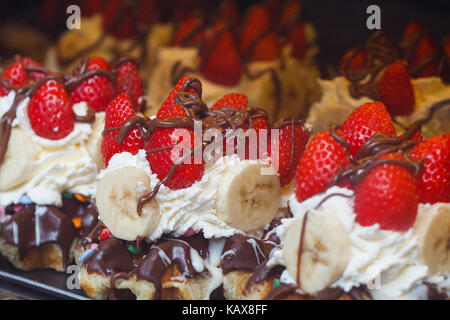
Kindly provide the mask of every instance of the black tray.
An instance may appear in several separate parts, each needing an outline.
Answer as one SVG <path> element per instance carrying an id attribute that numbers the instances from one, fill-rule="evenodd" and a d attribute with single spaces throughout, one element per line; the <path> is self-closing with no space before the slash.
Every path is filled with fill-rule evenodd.
<path id="1" fill-rule="evenodd" d="M 17 269 L 2 256 L 0 256 L 0 289 L 12 291 L 16 294 L 18 298 L 33 299 L 59 299 L 86 300 L 88 299 L 85 293 L 80 289 L 69 290 L 66 284 L 68 277 L 72 274 L 46 269 L 25 272 Z"/>

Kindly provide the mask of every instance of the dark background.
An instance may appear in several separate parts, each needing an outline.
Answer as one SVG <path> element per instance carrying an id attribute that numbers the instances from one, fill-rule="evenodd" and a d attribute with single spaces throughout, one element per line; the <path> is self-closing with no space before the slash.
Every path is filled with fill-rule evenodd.
<path id="1" fill-rule="evenodd" d="M 450 33 L 450 0 L 424 0 L 418 1 L 396 0 L 382 1 L 370 0 L 303 0 L 304 10 L 304 19 L 313 23 L 318 32 L 320 51 L 320 60 L 328 65 L 337 66 L 339 60 L 343 53 L 351 47 L 364 42 L 370 33 L 366 26 L 366 8 L 373 3 L 381 7 L 382 28 L 395 40 L 399 39 L 404 28 L 408 22 L 415 21 L 420 22 L 434 33 L 437 39 L 441 39 L 445 35 Z M 55 40 L 60 32 L 64 30 L 66 17 L 65 10 L 68 4 L 77 4 L 81 1 L 66 1 L 0 0 L 0 25 L 14 21 L 18 21 L 44 31 L 51 41 Z M 59 7 L 60 17 L 50 19 L 46 17 L 46 12 L 53 7 Z M 238 3 L 243 11 L 248 5 L 261 1 L 251 0 L 242 0 Z M 6 60 L 11 53 L 3 51 L 0 41 L 0 55 Z M 45 2 L 48 9 L 43 9 Z M 219 0 L 211 0 L 219 4 Z M 160 0 L 166 2 L 172 0 Z"/>

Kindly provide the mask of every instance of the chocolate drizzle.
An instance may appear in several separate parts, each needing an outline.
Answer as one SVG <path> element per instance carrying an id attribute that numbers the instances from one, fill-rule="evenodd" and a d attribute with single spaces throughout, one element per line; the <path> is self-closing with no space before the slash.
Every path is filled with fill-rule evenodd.
<path id="1" fill-rule="evenodd" d="M 47 207 L 37 207 L 33 204 L 22 209 L 18 212 L 11 216 L 11 220 L 3 224 L 0 233 L 7 243 L 17 246 L 19 254 L 19 258 L 23 260 L 28 252 L 32 249 L 47 244 L 55 244 L 59 246 L 63 255 L 63 263 L 65 267 L 68 265 L 70 256 L 69 254 L 72 243 L 78 234 L 71 220 L 55 207 L 51 206 Z"/>

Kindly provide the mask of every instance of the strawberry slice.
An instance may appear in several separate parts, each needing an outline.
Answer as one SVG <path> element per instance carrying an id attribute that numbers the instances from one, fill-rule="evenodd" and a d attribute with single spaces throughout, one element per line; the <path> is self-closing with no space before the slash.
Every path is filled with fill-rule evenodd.
<path id="1" fill-rule="evenodd" d="M 355 193 L 355 209 L 357 222 L 363 226 L 369 226 L 378 223 L 381 229 L 388 230 L 405 231 L 413 226 L 417 214 L 418 198 L 417 191 L 414 177 L 410 170 L 398 164 L 386 163 L 378 166 L 371 170 L 362 180 L 358 186 Z M 381 156 L 378 160 L 389 159 L 404 161 L 403 156 L 397 153 L 392 153 Z"/>
<path id="2" fill-rule="evenodd" d="M 356 47 L 347 51 L 343 56 L 340 62 L 339 66 L 339 70 L 340 74 L 344 74 L 347 70 L 358 70 L 364 68 L 366 65 L 366 51 L 364 48 L 360 47 Z"/>
<path id="3" fill-rule="evenodd" d="M 194 137 L 194 131 L 190 128 L 156 128 L 153 132 L 147 147 L 147 156 L 152 172 L 157 174 L 158 179 L 163 180 L 168 179 L 162 183 L 174 190 L 186 188 L 198 181 L 202 178 L 204 171 L 204 166 L 203 159 L 196 159 L 194 153 L 194 139 L 201 139 L 201 137 Z M 185 110 L 177 105 L 165 108 L 171 108 L 174 110 L 166 110 L 166 114 L 161 117 L 161 119 L 184 116 Z M 169 172 L 180 158 L 186 160 L 178 165 L 172 175 L 168 178 Z M 202 150 L 199 151 L 200 157 L 202 157 Z M 201 140 L 196 145 L 201 146 Z"/>
<path id="4" fill-rule="evenodd" d="M 135 107 L 135 111 L 138 112 L 141 110 L 143 103 L 139 103 L 139 98 L 143 96 L 143 84 L 142 79 L 139 74 L 138 67 L 136 62 L 131 60 L 127 60 L 119 65 L 113 70 L 117 73 L 116 80 L 116 90 L 118 94 L 126 92 L 131 99 Z"/>
<path id="5" fill-rule="evenodd" d="M 212 107 L 211 106 L 211 110 L 216 110 L 225 107 L 232 107 L 236 108 L 243 109 L 247 108 L 248 104 L 248 97 L 245 95 L 236 93 L 232 93 L 226 95 L 220 99 L 216 101 Z"/>
<path id="6" fill-rule="evenodd" d="M 238 84 L 241 78 L 242 68 L 243 68 L 239 51 L 237 47 L 235 39 L 232 32 L 227 28 L 224 22 L 220 21 L 215 24 L 202 49 L 203 62 L 201 66 L 201 74 L 207 79 L 218 84 L 226 86 L 233 86 Z"/>
<path id="7" fill-rule="evenodd" d="M 376 84 L 377 89 L 381 99 L 384 103 L 392 116 L 403 115 L 407 115 L 413 112 L 415 103 L 415 98 L 414 91 L 407 66 L 404 61 L 396 61 L 386 67 L 380 79 Z"/>
<path id="8" fill-rule="evenodd" d="M 97 111 L 105 111 L 109 102 L 115 97 L 115 89 L 113 84 L 108 77 L 104 75 L 96 74 L 83 81 L 70 91 L 70 96 L 73 103 L 76 103 L 86 101 L 89 106 Z M 97 57 L 93 57 L 89 59 L 86 71 L 87 72 L 94 70 L 101 69 L 108 71 L 110 70 L 109 65 L 103 58 Z"/>
<path id="9" fill-rule="evenodd" d="M 241 34 L 240 43 L 241 52 L 245 58 L 246 56 L 248 61 L 269 61 L 279 59 L 281 55 L 281 49 L 277 33 L 272 31 L 266 32 L 271 24 L 271 16 L 269 8 L 263 5 L 255 5 L 250 8 L 246 18 L 246 23 Z"/>
<path id="10" fill-rule="evenodd" d="M 284 126 L 279 129 L 279 139 L 272 141 L 271 139 L 270 147 L 271 151 L 270 152 L 271 156 L 270 161 L 271 163 L 278 162 L 278 172 L 280 176 L 280 180 L 281 186 L 288 185 L 294 177 L 298 163 L 305 150 L 310 134 L 309 130 L 303 124 L 293 124 Z M 278 149 L 278 152 L 274 151 Z"/>
<path id="11" fill-rule="evenodd" d="M 200 18 L 193 17 L 186 20 L 177 30 L 174 37 L 173 42 L 173 46 L 198 46 L 202 44 L 205 38 L 206 31 L 203 26 L 203 22 Z"/>
<path id="12" fill-rule="evenodd" d="M 389 136 L 395 136 L 395 129 L 391 118 L 386 108 L 382 102 L 376 102 L 372 103 L 367 103 L 354 110 L 344 122 L 342 128 L 346 141 L 349 143 L 351 150 L 352 157 L 356 157 L 361 146 L 368 140 L 377 133 L 381 132 Z"/>
<path id="13" fill-rule="evenodd" d="M 297 168 L 295 179 L 295 191 L 296 197 L 299 202 L 303 201 L 317 194 L 325 191 L 332 178 L 337 175 L 340 169 L 344 170 L 349 163 L 349 153 L 343 145 L 330 135 L 330 131 L 323 131 L 313 136 L 301 158 Z M 343 137 L 342 130 L 337 130 L 338 135 Z"/>
<path id="14" fill-rule="evenodd" d="M 286 43 L 291 45 L 292 47 L 292 55 L 296 58 L 300 60 L 301 60 L 305 57 L 306 49 L 306 39 L 303 22 L 299 20 L 295 24 L 287 37 L 286 42 Z"/>
<path id="15" fill-rule="evenodd" d="M 45 69 L 43 66 L 31 59 L 27 57 L 23 57 L 22 60 L 23 65 L 26 67 L 35 67 L 43 69 Z M 42 79 L 46 76 L 46 72 L 34 71 L 30 71 L 29 74 L 30 78 L 36 81 L 38 81 Z"/>
<path id="16" fill-rule="evenodd" d="M 181 78 L 177 83 L 166 99 L 163 103 L 158 111 L 157 116 L 159 118 L 168 118 L 168 116 L 164 116 L 166 112 L 173 114 L 173 108 L 172 108 L 175 104 L 175 99 L 178 93 L 183 87 L 188 80 L 192 80 L 192 78 L 187 76 L 182 78 Z M 198 92 L 194 89 L 188 86 L 185 89 L 188 93 L 199 96 L 201 92 Z M 185 111 L 181 116 L 186 116 L 186 115 Z"/>
<path id="17" fill-rule="evenodd" d="M 74 125 L 74 114 L 72 108 L 72 104 L 68 95 L 62 83 L 53 79 L 45 81 L 31 98 L 28 108 L 28 114 L 31 126 L 34 132 L 41 137 L 48 139 L 55 140 L 63 138 L 73 131 Z"/>
<path id="18" fill-rule="evenodd" d="M 139 150 L 144 148 L 144 142 L 138 128 L 133 128 L 119 145 L 117 142 L 117 136 L 119 129 L 104 132 L 101 147 L 101 151 L 105 165 L 107 166 L 111 157 L 117 153 L 124 152 L 128 152 L 135 155 Z M 105 123 L 105 129 L 113 128 L 121 126 L 130 118 L 135 115 L 135 112 L 130 98 L 127 93 L 122 93 L 110 102 L 106 110 Z"/>
<path id="19" fill-rule="evenodd" d="M 445 134 L 441 135 L 435 136 L 420 143 L 413 148 L 410 152 L 412 158 L 418 161 L 423 160 L 423 167 L 419 175 L 416 180 L 420 203 L 450 202 L 450 134 Z"/>

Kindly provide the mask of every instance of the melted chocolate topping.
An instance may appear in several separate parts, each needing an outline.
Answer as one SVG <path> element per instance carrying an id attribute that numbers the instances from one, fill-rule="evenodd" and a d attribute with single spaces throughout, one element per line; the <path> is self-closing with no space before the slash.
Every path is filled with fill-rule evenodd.
<path id="1" fill-rule="evenodd" d="M 280 285 L 273 289 L 268 293 L 264 299 L 265 300 L 280 300 L 295 292 L 295 291 L 297 287 L 296 286 L 291 284 L 281 283 Z"/>
<path id="2" fill-rule="evenodd" d="M 38 208 L 34 205 L 30 205 L 25 207 L 13 215 L 12 214 L 11 220 L 3 224 L 0 233 L 7 243 L 17 246 L 19 253 L 19 258 L 22 260 L 31 249 L 47 244 L 56 244 L 61 248 L 63 255 L 63 263 L 66 267 L 69 262 L 69 256 L 70 250 L 73 240 L 77 237 L 78 233 L 71 220 L 55 207 L 51 206 Z"/>

